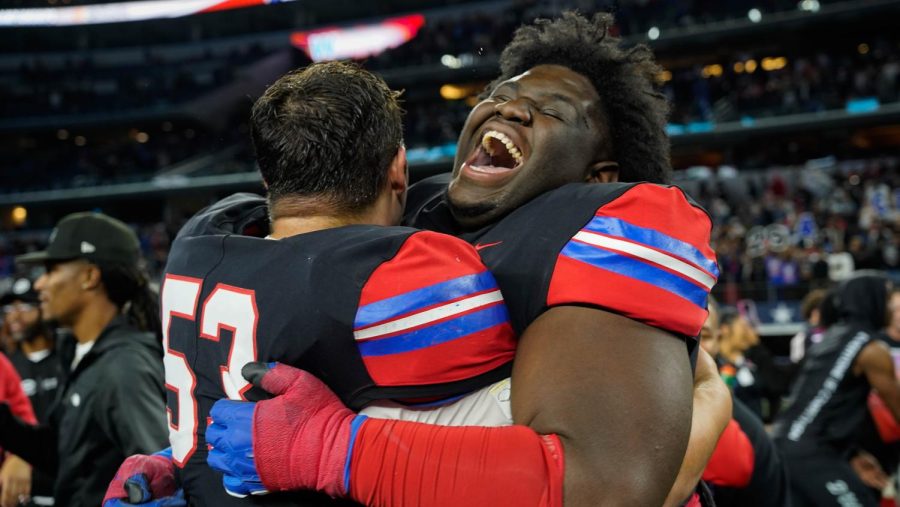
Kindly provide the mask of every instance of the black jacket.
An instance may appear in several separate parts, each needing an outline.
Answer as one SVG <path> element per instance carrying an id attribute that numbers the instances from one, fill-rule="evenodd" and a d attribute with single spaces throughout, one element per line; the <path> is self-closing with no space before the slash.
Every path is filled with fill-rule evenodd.
<path id="1" fill-rule="evenodd" d="M 119 316 L 111 322 L 100 335 L 92 348 L 69 374 L 51 411 L 49 425 L 37 427 L 24 425 L 5 410 L 0 411 L 0 445 L 30 462 L 36 467 L 56 476 L 54 495 L 58 505 L 75 506 L 100 506 L 108 485 L 122 461 L 131 454 L 154 452 L 168 445 L 161 345 L 152 334 L 138 331 Z M 68 342 L 61 346 L 61 359 L 64 366 L 71 365 L 76 343 Z"/>

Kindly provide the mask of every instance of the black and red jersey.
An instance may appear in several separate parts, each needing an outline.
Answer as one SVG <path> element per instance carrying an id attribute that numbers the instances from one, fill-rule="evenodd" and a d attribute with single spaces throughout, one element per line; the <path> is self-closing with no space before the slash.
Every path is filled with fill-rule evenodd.
<path id="1" fill-rule="evenodd" d="M 225 493 L 219 476 L 207 466 L 204 433 L 211 404 L 223 397 L 254 400 L 259 398 L 239 372 L 244 363 L 255 360 L 278 361 L 306 369 L 323 379 L 347 405 L 356 410 L 375 400 L 433 400 L 467 393 L 509 376 L 516 343 L 500 290 L 471 245 L 450 236 L 407 228 L 357 225 L 317 231 L 278 240 L 264 238 L 268 227 L 265 199 L 249 194 L 239 194 L 223 200 L 197 215 L 182 229 L 172 247 L 161 292 L 170 434 L 174 460 L 181 466 L 186 492 L 196 504 L 223 505 L 238 503 L 329 505 L 332 500 L 308 493 L 297 496 L 270 495 L 238 501 Z"/>
<path id="2" fill-rule="evenodd" d="M 684 337 L 696 337 L 707 315 L 706 299 L 718 276 L 715 255 L 709 245 L 711 222 L 705 211 L 694 203 L 677 187 L 643 183 L 571 184 L 543 194 L 486 227 L 470 231 L 461 229 L 452 217 L 446 200 L 447 174 L 421 181 L 410 189 L 405 223 L 411 226 L 455 235 L 471 243 L 496 278 L 505 296 L 514 328 L 518 334 L 549 307 L 567 305 L 593 306 L 631 318 Z"/>

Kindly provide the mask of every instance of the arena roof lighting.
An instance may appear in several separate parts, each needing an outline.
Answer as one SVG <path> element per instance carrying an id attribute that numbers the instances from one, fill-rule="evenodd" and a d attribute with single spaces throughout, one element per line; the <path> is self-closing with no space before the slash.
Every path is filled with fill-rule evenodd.
<path id="1" fill-rule="evenodd" d="M 254 6 L 288 2 L 295 0 L 148 0 L 86 5 L 40 8 L 10 9 L 0 9 L 0 26 L 69 26 L 138 21 L 165 18 L 174 18 L 197 14 Z"/>
<path id="2" fill-rule="evenodd" d="M 391 18 L 375 23 L 343 28 L 333 27 L 307 31 L 296 32 L 291 35 L 291 44 L 304 51 L 314 61 L 330 60 L 352 58 L 356 59 L 378 54 L 388 49 L 399 46 L 414 38 L 425 22 L 425 17 L 420 14 Z"/>

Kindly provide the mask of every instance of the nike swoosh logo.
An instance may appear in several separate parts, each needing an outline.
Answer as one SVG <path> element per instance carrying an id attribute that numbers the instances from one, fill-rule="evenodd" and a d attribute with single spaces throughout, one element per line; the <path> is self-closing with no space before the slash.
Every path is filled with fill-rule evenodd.
<path id="1" fill-rule="evenodd" d="M 478 251 L 483 249 L 501 244 L 503 242 L 502 240 L 497 242 L 482 244 L 478 243 L 474 245 L 475 250 Z"/>

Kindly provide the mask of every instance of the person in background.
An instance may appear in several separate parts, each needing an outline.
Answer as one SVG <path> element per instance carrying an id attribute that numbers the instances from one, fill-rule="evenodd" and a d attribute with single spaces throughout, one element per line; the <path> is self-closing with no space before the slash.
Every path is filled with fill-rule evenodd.
<path id="1" fill-rule="evenodd" d="M 797 333 L 790 341 L 790 359 L 792 363 L 796 364 L 800 363 L 807 349 L 814 344 L 820 342 L 824 334 L 825 330 L 821 320 L 821 306 L 828 292 L 824 289 L 816 289 L 809 292 L 802 301 L 801 306 L 801 313 L 806 323 L 803 330 Z"/>
<path id="2" fill-rule="evenodd" d="M 18 257 L 16 262 L 26 264 L 43 263 L 47 270 L 35 283 L 43 318 L 71 331 L 74 339 L 61 344 L 61 363 L 66 373 L 59 398 L 51 409 L 48 424 L 35 427 L 16 417 L 7 404 L 0 404 L 0 444 L 43 471 L 55 475 L 54 496 L 59 503 L 70 506 L 100 506 L 106 488 L 121 461 L 131 454 L 152 452 L 166 446 L 167 434 L 158 302 L 140 266 L 139 243 L 133 231 L 120 221 L 99 213 L 75 213 L 62 219 L 51 235 L 47 250 Z"/>
<path id="3" fill-rule="evenodd" d="M 900 420 L 900 388 L 890 351 L 877 336 L 890 317 L 888 299 L 892 284 L 881 274 L 858 274 L 839 285 L 832 297 L 826 299 L 835 310 L 834 314 L 822 312 L 828 323 L 834 321 L 820 343 L 808 350 L 784 411 L 778 417 L 773 429 L 774 440 L 782 453 L 789 472 L 794 507 L 811 506 L 848 505 L 877 506 L 876 498 L 847 462 L 868 412 L 866 400 L 872 388 L 877 391 L 895 420 Z"/>
<path id="4" fill-rule="evenodd" d="M 33 287 L 33 282 L 28 278 L 19 278 L 13 284 L 9 292 L 0 299 L 0 306 L 12 340 L 15 347 L 9 358 L 21 378 L 22 389 L 29 398 L 39 424 L 47 424 L 50 406 L 56 396 L 61 377 L 58 355 L 55 351 L 51 328 L 42 321 L 38 296 Z M 35 469 L 32 478 L 32 501 L 38 505 L 53 505 L 54 501 L 52 496 L 53 478 Z"/>
<path id="5" fill-rule="evenodd" d="M 6 452 L 0 447 L 0 503 L 0 507 L 14 507 L 19 504 L 26 502 L 30 494 L 32 478 L 32 469 L 29 464 L 14 454 Z M 12 364 L 4 354 L 0 353 L 0 404 L 26 424 L 36 424 L 34 412 L 28 399 L 21 387 L 21 381 Z"/>
<path id="6" fill-rule="evenodd" d="M 719 371 L 726 383 L 732 390 L 735 398 L 740 400 L 762 420 L 763 393 L 758 377 L 757 365 L 747 359 L 746 354 L 752 347 L 759 344 L 759 337 L 748 319 L 733 309 L 724 309 L 720 312 L 718 330 L 720 337 L 719 342 L 718 359 Z"/>
<path id="7" fill-rule="evenodd" d="M 759 419 L 739 399 L 733 399 L 733 417 L 720 438 L 702 477 L 711 489 L 716 505 L 723 507 L 783 507 L 789 505 L 788 481 L 784 464 L 780 454 Z M 720 337 L 719 310 L 715 300 L 710 296 L 708 304 L 709 315 L 700 332 L 700 344 L 713 358 L 718 353 Z M 703 355 L 698 360 L 704 360 Z"/>

